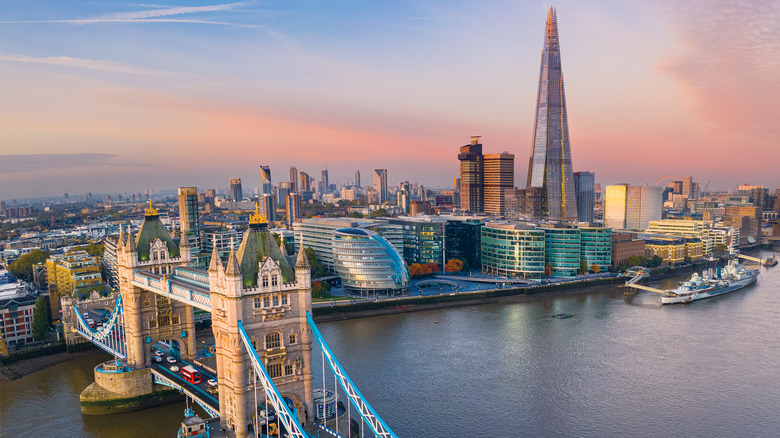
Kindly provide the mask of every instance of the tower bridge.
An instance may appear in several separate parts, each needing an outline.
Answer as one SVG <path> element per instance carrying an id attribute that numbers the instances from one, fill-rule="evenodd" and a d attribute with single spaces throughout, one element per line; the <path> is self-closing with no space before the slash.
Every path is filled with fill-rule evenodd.
<path id="1" fill-rule="evenodd" d="M 68 311 L 74 331 L 116 357 L 115 364 L 96 367 L 96 382 L 84 391 L 92 395 L 108 393 L 137 397 L 153 392 L 156 384 L 179 390 L 202 406 L 207 413 L 219 418 L 220 426 L 239 437 L 254 436 L 259 409 L 257 390 L 262 388 L 263 409 L 271 409 L 285 432 L 294 437 L 310 437 L 317 426 L 339 428 L 339 418 L 317 419 L 313 395 L 312 341 L 322 350 L 323 369 L 326 356 L 330 368 L 349 402 L 347 416 L 356 410 L 365 429 L 379 437 L 396 437 L 358 390 L 331 351 L 311 318 L 311 283 L 310 266 L 303 250 L 295 257 L 288 257 L 276 243 L 260 213 L 256 211 L 237 251 L 232 251 L 224 265 L 215 248 L 207 271 L 190 267 L 191 253 L 186 234 L 176 243 L 160 221 L 157 211 L 150 205 L 137 236 L 121 229 L 117 250 L 119 296 L 101 328 L 91 325 L 75 304 Z M 212 394 L 203 382 L 211 377 L 209 369 L 197 363 L 194 309 L 210 312 L 215 345 L 217 392 Z M 155 361 L 154 346 L 160 341 L 178 345 L 177 357 L 170 357 L 177 365 Z M 178 368 L 190 365 L 200 372 L 204 380 L 194 383 L 178 374 Z M 109 380 L 98 374 L 110 368 L 112 375 Z M 347 436 L 356 436 L 350 423 Z"/>

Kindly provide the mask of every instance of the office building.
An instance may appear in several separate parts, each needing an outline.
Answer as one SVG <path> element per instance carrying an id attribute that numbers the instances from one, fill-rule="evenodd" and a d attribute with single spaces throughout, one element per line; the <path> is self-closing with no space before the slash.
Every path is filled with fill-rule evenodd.
<path id="1" fill-rule="evenodd" d="M 612 262 L 613 266 L 628 265 L 629 258 L 636 256 L 645 256 L 645 241 L 637 237 L 637 233 L 617 232 L 612 232 Z"/>
<path id="2" fill-rule="evenodd" d="M 471 136 L 471 144 L 460 147 L 458 158 L 460 162 L 460 208 L 465 211 L 474 212 L 483 212 L 483 183 L 484 173 L 482 149 L 482 145 L 480 142 L 480 136 Z"/>
<path id="3" fill-rule="evenodd" d="M 411 196 L 409 181 L 401 182 L 401 183 L 397 192 L 397 204 L 402 210 L 406 214 L 408 214 L 410 209 Z"/>
<path id="4" fill-rule="evenodd" d="M 301 171 L 299 174 L 300 178 L 299 193 L 312 191 L 311 190 L 311 177 L 305 172 Z"/>
<path id="5" fill-rule="evenodd" d="M 418 215 L 428 215 L 433 214 L 433 209 L 431 205 L 430 201 L 424 201 L 414 200 L 409 203 L 409 215 L 413 216 Z"/>
<path id="6" fill-rule="evenodd" d="M 46 274 L 48 282 L 52 320 L 59 320 L 60 311 L 60 305 L 59 296 L 81 294 L 89 296 L 93 290 L 103 283 L 99 266 L 95 259 L 85 251 L 81 250 L 61 255 L 51 255 L 46 261 Z"/>
<path id="7" fill-rule="evenodd" d="M 6 347 L 10 347 L 12 351 L 17 347 L 33 342 L 33 326 L 34 309 L 37 297 L 31 293 L 25 288 L 18 283 L 11 283 L 0 287 L 0 336 Z M 58 315 L 53 319 L 59 319 Z"/>
<path id="8" fill-rule="evenodd" d="M 543 229 L 545 237 L 545 266 L 550 265 L 552 269 L 552 277 L 571 277 L 576 276 L 581 264 L 581 234 L 580 229 L 573 226 L 561 224 L 546 224 L 541 227 Z"/>
<path id="9" fill-rule="evenodd" d="M 516 223 L 488 223 L 481 227 L 481 264 L 483 273 L 504 277 L 541 278 L 545 268 L 545 231 L 530 224 Z"/>
<path id="10" fill-rule="evenodd" d="M 402 252 L 404 260 L 410 265 L 416 263 L 421 264 L 433 263 L 439 265 L 443 269 L 445 227 L 446 221 L 438 217 L 432 216 L 416 216 L 414 217 L 403 217 L 392 219 L 377 219 L 377 223 L 385 222 L 392 227 L 393 232 L 397 232 L 397 228 L 391 226 L 401 227 L 403 240 L 403 248 Z M 385 237 L 386 231 L 372 224 L 369 228 L 378 232 Z M 392 243 L 392 237 L 387 235 L 386 239 Z"/>
<path id="11" fill-rule="evenodd" d="M 373 174 L 373 186 L 379 196 L 379 203 L 383 203 L 389 200 L 388 185 L 388 180 L 387 169 L 374 169 Z"/>
<path id="12" fill-rule="evenodd" d="M 595 175 L 591 172 L 582 171 L 574 173 L 575 190 L 577 202 L 577 214 L 579 222 L 593 223 L 594 210 L 595 204 Z"/>
<path id="13" fill-rule="evenodd" d="M 561 63 L 556 10 L 551 8 L 548 14 L 542 58 L 535 121 L 533 150 L 529 167 L 527 188 L 541 189 L 541 216 L 552 219 L 577 220 L 577 208 L 571 156 L 564 85 Z"/>
<path id="14" fill-rule="evenodd" d="M 327 169 L 321 171 L 321 181 L 324 185 L 325 191 L 327 191 L 329 187 L 329 174 Z"/>
<path id="15" fill-rule="evenodd" d="M 286 214 L 287 224 L 291 226 L 296 222 L 300 220 L 302 216 L 301 211 L 301 196 L 297 193 L 290 193 L 286 198 Z"/>
<path id="16" fill-rule="evenodd" d="M 267 222 L 268 221 L 270 223 L 275 221 L 275 202 L 274 197 L 270 195 L 264 194 L 259 199 L 259 208 L 260 212 Z"/>
<path id="17" fill-rule="evenodd" d="M 465 261 L 467 267 L 472 269 L 481 267 L 481 229 L 486 219 L 481 219 L 465 216 L 439 216 L 446 220 L 445 229 L 445 250 L 446 260 L 459 259 Z"/>
<path id="18" fill-rule="evenodd" d="M 290 191 L 293 193 L 297 193 L 299 189 L 298 184 L 298 173 L 297 168 L 293 166 L 293 167 L 290 168 Z"/>
<path id="19" fill-rule="evenodd" d="M 272 183 L 270 167 L 269 166 L 261 165 L 260 168 L 260 193 L 261 195 L 265 194 L 269 195 L 273 195 L 273 187 Z"/>
<path id="20" fill-rule="evenodd" d="M 662 191 L 661 187 L 639 186 L 631 186 L 627 184 L 607 186 L 604 211 L 604 224 L 606 228 L 636 230 L 645 230 L 649 225 L 649 221 L 661 220 L 663 204 Z"/>
<path id="21" fill-rule="evenodd" d="M 594 270 L 594 265 L 598 266 L 600 271 L 604 271 L 611 266 L 612 260 L 612 230 L 608 228 L 594 227 L 580 227 L 581 242 L 580 255 L 581 260 L 585 260 L 587 266 L 590 271 Z"/>
<path id="22" fill-rule="evenodd" d="M 499 215 L 506 215 L 507 211 L 506 195 L 514 190 L 514 155 L 507 152 L 496 154 L 487 154 L 483 155 L 483 212 Z"/>
<path id="23" fill-rule="evenodd" d="M 201 232 L 200 219 L 198 209 L 198 193 L 196 187 L 178 187 L 178 194 L 179 220 L 179 226 L 182 233 L 187 235 L 193 255 L 199 254 L 201 247 Z M 240 186 L 240 178 L 239 180 L 239 188 Z"/>
<path id="24" fill-rule="evenodd" d="M 240 244 L 243 236 L 243 232 L 235 229 L 207 229 L 203 231 L 204 237 L 204 253 L 212 254 L 216 245 L 218 255 L 219 255 L 222 260 L 227 260 L 229 254 L 231 250 L 238 250 Z"/>
<path id="25" fill-rule="evenodd" d="M 345 287 L 362 295 L 384 291 L 390 293 L 404 290 L 408 286 L 410 277 L 408 268 L 398 251 L 376 232 L 360 228 L 341 228 L 333 231 L 332 246 L 332 255 L 336 273 L 341 279 Z"/>
<path id="26" fill-rule="evenodd" d="M 344 228 L 356 228 L 371 222 L 351 220 L 347 218 L 303 218 L 299 221 L 293 224 L 295 245 L 299 248 L 310 248 L 315 252 L 318 261 L 322 264 L 329 270 L 333 272 L 335 268 L 332 249 L 332 241 L 336 230 Z"/>
<path id="27" fill-rule="evenodd" d="M 243 199 L 242 186 L 242 182 L 241 178 L 230 178 L 230 199 L 234 202 L 241 202 Z"/>
<path id="28" fill-rule="evenodd" d="M 723 217 L 723 224 L 728 227 L 732 227 L 739 230 L 739 247 L 746 247 L 755 245 L 760 243 L 763 211 L 760 207 L 753 205 L 738 204 L 736 205 L 726 205 Z"/>

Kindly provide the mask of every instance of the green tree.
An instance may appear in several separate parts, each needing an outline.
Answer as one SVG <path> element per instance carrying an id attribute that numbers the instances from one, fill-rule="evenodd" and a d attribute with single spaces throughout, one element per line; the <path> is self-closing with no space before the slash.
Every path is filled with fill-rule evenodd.
<path id="1" fill-rule="evenodd" d="M 380 208 L 370 213 L 369 217 L 384 217 L 389 216 L 389 214 L 386 209 L 382 208 Z"/>
<path id="2" fill-rule="evenodd" d="M 36 248 L 29 253 L 21 256 L 7 267 L 13 276 L 24 280 L 30 282 L 33 280 L 32 267 L 33 264 L 44 262 L 49 257 L 50 253 L 46 251 L 42 251 Z"/>
<path id="3" fill-rule="evenodd" d="M 355 211 L 348 213 L 347 217 L 354 218 L 363 218 L 364 216 L 362 213 Z"/>
<path id="4" fill-rule="evenodd" d="M 649 266 L 647 267 L 654 267 L 661 266 L 663 262 L 663 260 L 660 256 L 656 255 L 654 255 L 649 261 Z"/>
<path id="5" fill-rule="evenodd" d="M 585 259 L 581 259 L 581 262 L 579 272 L 580 274 L 584 274 L 588 272 L 588 267 L 587 262 Z"/>
<path id="6" fill-rule="evenodd" d="M 306 247 L 304 250 L 310 265 L 311 269 L 311 275 L 312 279 L 324 277 L 328 275 L 328 271 L 326 267 L 318 261 L 315 251 L 310 247 Z"/>
<path id="7" fill-rule="evenodd" d="M 35 304 L 33 312 L 33 338 L 37 341 L 44 341 L 47 337 L 49 329 L 49 323 L 45 304 L 42 297 L 39 296 Z"/>
<path id="8" fill-rule="evenodd" d="M 74 247 L 73 250 L 82 250 L 86 251 L 89 255 L 94 256 L 98 256 L 103 254 L 105 248 L 103 244 L 91 243 L 85 247 L 81 246 Z"/>
<path id="9" fill-rule="evenodd" d="M 331 285 L 327 282 L 316 281 L 312 283 L 312 298 L 324 298 L 329 295 L 331 289 Z"/>

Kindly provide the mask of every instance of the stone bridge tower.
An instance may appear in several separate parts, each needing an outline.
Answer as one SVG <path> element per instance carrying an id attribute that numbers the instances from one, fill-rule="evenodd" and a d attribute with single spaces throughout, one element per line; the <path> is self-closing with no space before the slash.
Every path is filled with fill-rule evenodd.
<path id="1" fill-rule="evenodd" d="M 182 238 L 178 246 L 160 220 L 158 213 L 150 204 L 145 213 L 144 221 L 137 236 L 133 237 L 130 231 L 120 234 L 117 250 L 117 261 L 120 287 L 125 315 L 125 330 L 127 349 L 127 364 L 136 367 L 145 367 L 151 364 L 150 347 L 158 341 L 175 341 L 179 344 L 182 357 L 186 359 L 194 358 L 196 345 L 194 319 L 194 308 L 183 303 L 173 302 L 167 298 L 132 285 L 133 270 L 144 270 L 158 275 L 162 285 L 172 276 L 176 267 L 185 266 L 190 262 L 191 254 L 186 234 Z"/>
<path id="2" fill-rule="evenodd" d="M 239 334 L 237 322 L 241 321 L 257 353 L 281 395 L 298 409 L 299 421 L 303 424 L 313 417 L 311 346 L 311 333 L 306 320 L 306 312 L 311 310 L 311 282 L 310 267 L 304 252 L 299 251 L 294 270 L 269 231 L 263 217 L 256 211 L 237 251 L 231 251 L 225 267 L 214 248 L 209 269 L 212 315 L 212 327 L 215 340 L 219 388 L 220 421 L 223 426 L 234 430 L 239 437 L 248 436 L 255 412 L 254 383 L 250 359 Z M 258 401 L 264 400 L 262 385 L 258 380 Z"/>

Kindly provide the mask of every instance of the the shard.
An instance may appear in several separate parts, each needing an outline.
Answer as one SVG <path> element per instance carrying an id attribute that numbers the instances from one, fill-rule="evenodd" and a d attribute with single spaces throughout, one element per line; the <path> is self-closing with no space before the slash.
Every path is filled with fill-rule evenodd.
<path id="1" fill-rule="evenodd" d="M 541 204 L 539 210 L 542 216 L 550 219 L 577 220 L 577 207 L 573 176 L 563 78 L 561 65 L 556 13 L 555 9 L 551 8 L 547 17 L 544 45 L 542 54 L 535 123 L 533 153 L 529 164 L 528 189 L 539 194 L 537 198 Z"/>

